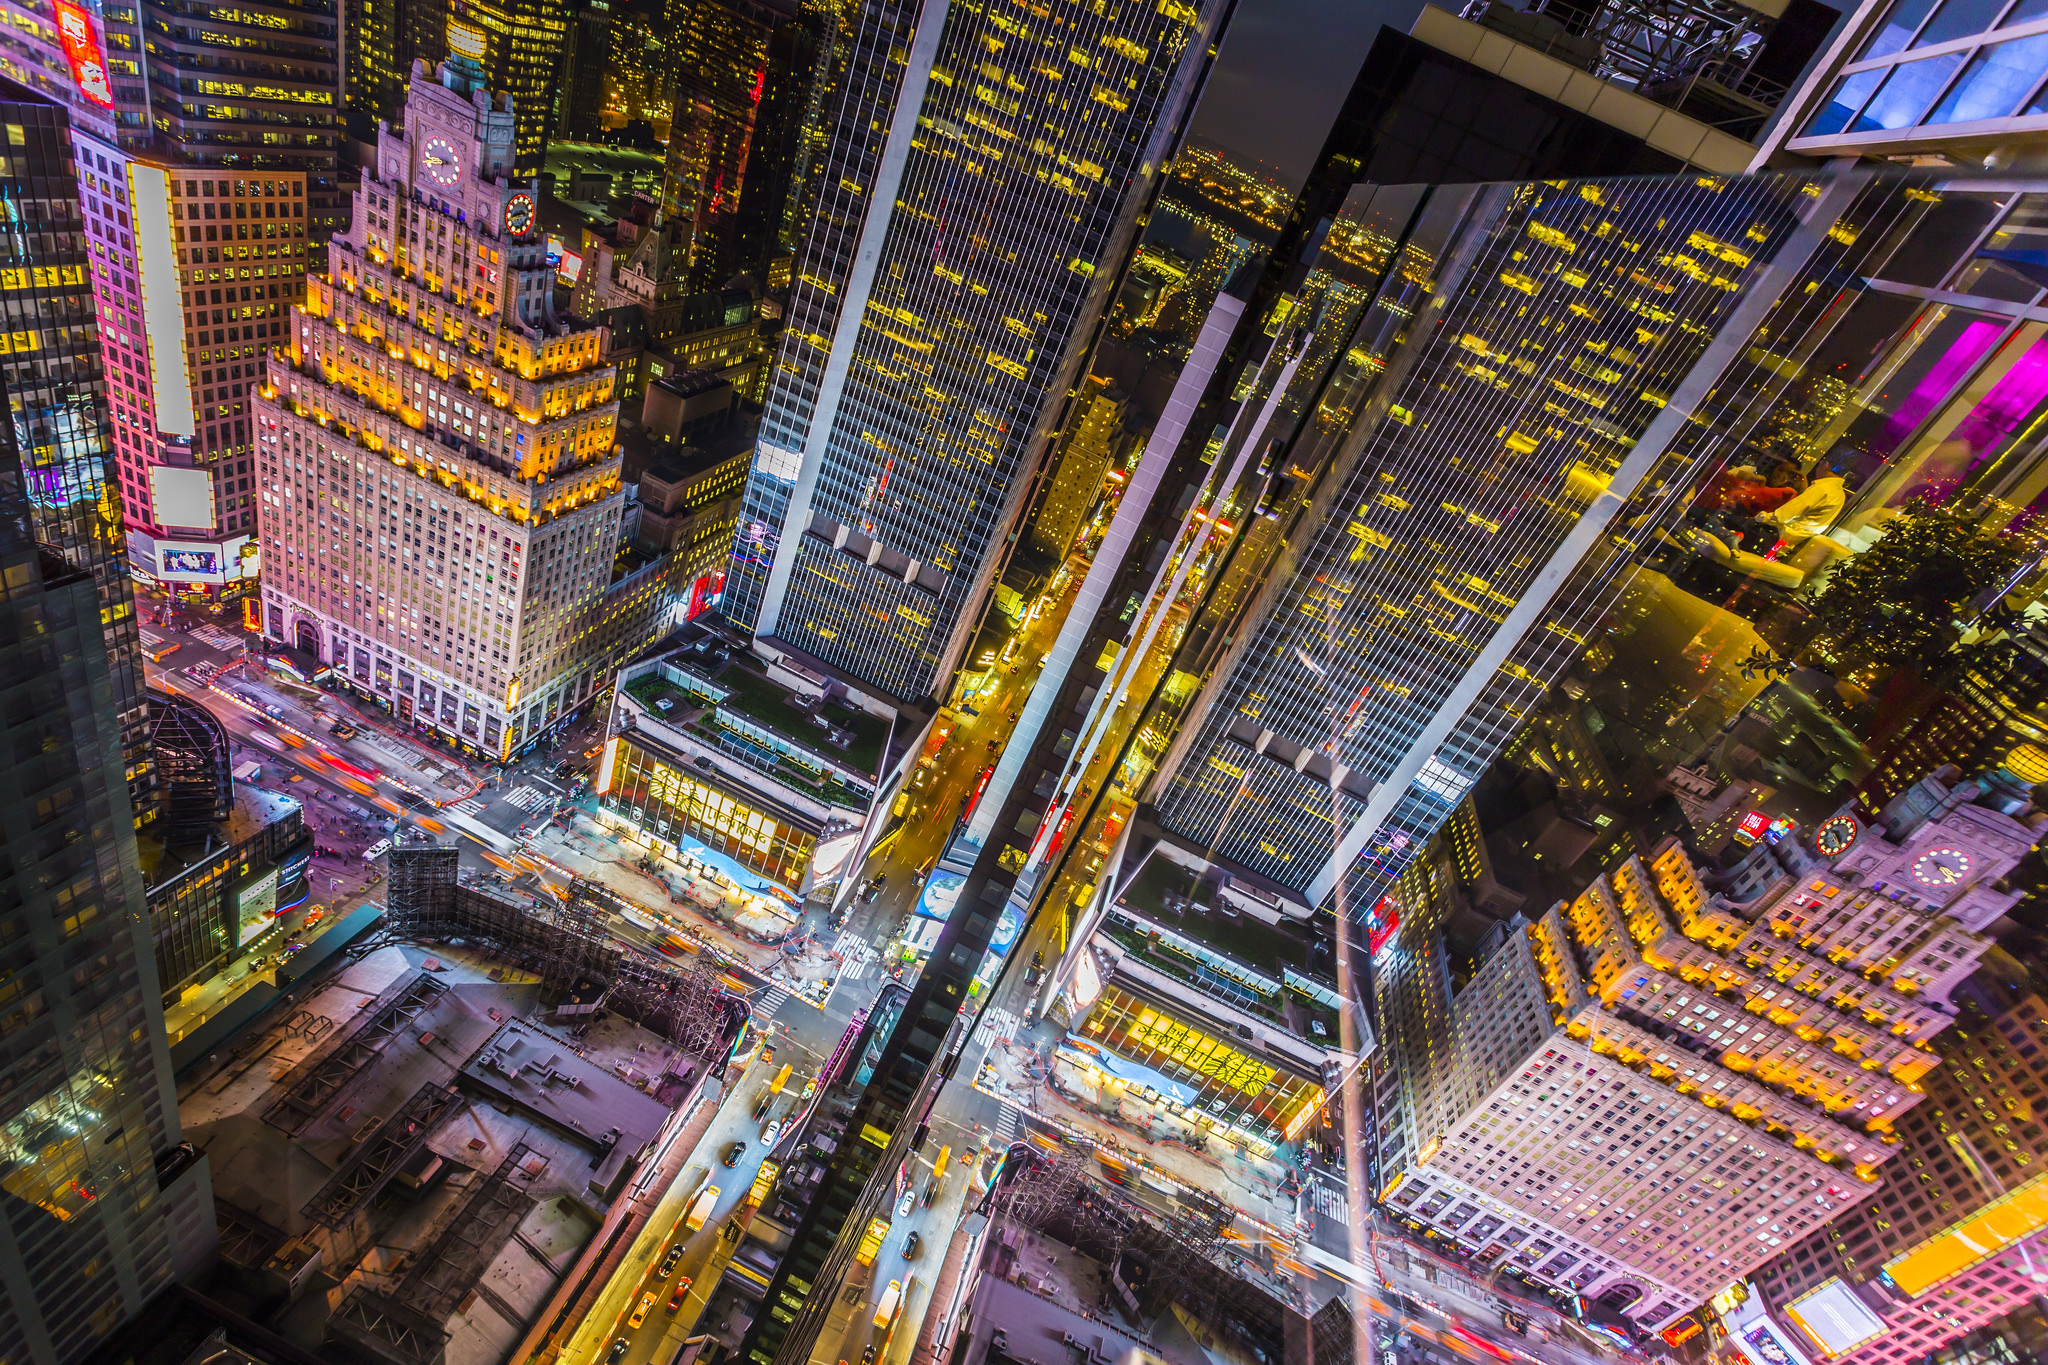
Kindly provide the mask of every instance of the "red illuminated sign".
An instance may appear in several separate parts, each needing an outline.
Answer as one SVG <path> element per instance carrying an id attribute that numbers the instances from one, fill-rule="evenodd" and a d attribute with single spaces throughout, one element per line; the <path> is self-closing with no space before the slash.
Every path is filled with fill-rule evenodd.
<path id="1" fill-rule="evenodd" d="M 1746 843 L 1753 843 L 1762 837 L 1770 825 L 1770 819 L 1764 812 L 1752 810 L 1743 817 L 1736 830 L 1736 837 Z"/>
<path id="2" fill-rule="evenodd" d="M 102 46 L 94 30 L 91 13 L 69 0 L 54 0 L 60 38 L 77 88 L 87 100 L 104 108 L 113 108 L 114 100 Z"/>
<path id="3" fill-rule="evenodd" d="M 1378 902 L 1368 920 L 1369 932 L 1368 953 L 1375 956 L 1395 933 L 1399 926 L 1398 905 L 1387 895 Z"/>

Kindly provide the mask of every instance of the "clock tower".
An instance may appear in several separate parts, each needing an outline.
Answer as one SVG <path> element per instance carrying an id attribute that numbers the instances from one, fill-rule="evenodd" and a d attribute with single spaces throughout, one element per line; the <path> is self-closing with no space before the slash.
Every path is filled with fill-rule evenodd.
<path id="1" fill-rule="evenodd" d="M 1809 855 L 1831 879 L 1848 886 L 1878 889 L 1927 911 L 1945 915 L 1971 931 L 1981 931 L 2017 901 L 2019 893 L 1996 890 L 1996 886 L 2031 848 L 2046 817 L 2023 801 L 2014 801 L 1981 779 L 1964 780 L 1952 765 L 1921 781 L 1888 804 L 1875 822 L 1866 823 L 1852 807 L 1846 807 L 1814 827 Z"/>
<path id="2" fill-rule="evenodd" d="M 520 321 L 532 324 L 552 319 L 552 278 L 539 237 L 538 182 L 514 180 L 516 125 L 512 97 L 486 88 L 482 68 L 471 58 L 457 55 L 430 72 L 424 63 L 415 61 L 402 135 L 380 125 L 376 163 L 379 181 L 406 186 L 419 201 L 483 237 L 511 244 L 530 244 L 540 276 L 506 292 Z M 413 245 L 395 238 L 383 247 L 395 255 Z"/>
<path id="3" fill-rule="evenodd" d="M 456 58 L 431 73 L 415 63 L 402 136 L 385 125 L 356 192 L 349 230 L 331 241 L 327 271 L 310 279 L 285 352 L 272 359 L 257 400 L 266 635 L 316 653 L 343 684 L 388 708 L 400 723 L 498 761 L 556 731 L 627 658 L 669 630 L 688 560 L 670 556 L 624 578 L 614 574 L 624 533 L 615 369 L 604 362 L 606 329 L 557 310 L 534 184 L 514 181 L 512 103 L 484 88 L 475 63 Z"/>

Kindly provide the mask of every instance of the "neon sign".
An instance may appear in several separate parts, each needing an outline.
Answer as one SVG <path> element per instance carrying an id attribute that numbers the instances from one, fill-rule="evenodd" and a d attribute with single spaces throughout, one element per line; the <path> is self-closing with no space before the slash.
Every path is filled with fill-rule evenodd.
<path id="1" fill-rule="evenodd" d="M 102 46 L 94 31 L 90 12 L 69 0 L 55 0 L 55 10 L 60 39 L 68 60 L 75 84 L 82 95 L 89 101 L 104 108 L 114 108 L 114 100 Z"/>

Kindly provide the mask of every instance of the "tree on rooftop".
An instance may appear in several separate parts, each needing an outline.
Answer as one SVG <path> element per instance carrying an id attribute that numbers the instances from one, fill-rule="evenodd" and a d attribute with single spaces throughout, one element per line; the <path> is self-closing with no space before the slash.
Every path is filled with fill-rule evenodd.
<path id="1" fill-rule="evenodd" d="M 1962 631 L 1958 618 L 1981 593 L 2009 582 L 2028 552 L 2020 538 L 1996 534 L 1952 504 L 1937 506 L 1917 501 L 1891 522 L 1872 547 L 1841 565 L 1814 600 L 1806 622 L 1805 653 L 1843 677 L 1871 664 L 1887 668 L 1905 665 L 1932 672 L 1953 649 Z"/>

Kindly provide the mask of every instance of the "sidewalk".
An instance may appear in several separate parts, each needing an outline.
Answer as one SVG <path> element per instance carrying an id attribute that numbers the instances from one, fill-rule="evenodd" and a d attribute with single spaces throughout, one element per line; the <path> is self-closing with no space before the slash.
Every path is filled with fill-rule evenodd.
<path id="1" fill-rule="evenodd" d="M 1086 1077 L 1056 1059 L 1048 1077 L 1047 1064 L 1036 1048 L 1027 1043 L 997 1040 L 991 1047 L 975 1083 L 977 1090 L 1012 1104 L 1097 1147 L 1105 1149 L 1180 1188 L 1217 1198 L 1290 1243 L 1296 1235 L 1296 1199 L 1279 1187 L 1293 1169 L 1279 1160 L 1257 1158 L 1211 1136 L 1204 1151 L 1194 1149 L 1180 1136 L 1146 1128 L 1121 1114 L 1119 1097 L 1104 1098 Z"/>
<path id="2" fill-rule="evenodd" d="M 580 809 L 567 830 L 549 825 L 528 840 L 529 848 L 561 871 L 596 882 L 638 906 L 657 931 L 665 926 L 708 939 L 763 977 L 787 988 L 793 996 L 822 1009 L 841 966 L 837 957 L 801 928 L 801 919 L 783 906 L 770 907 L 761 899 L 702 875 L 685 883 L 686 871 L 670 860 L 657 860 L 652 871 L 639 865 L 647 856 L 643 851 L 620 843 Z M 719 899 L 716 910 L 706 903 L 715 895 Z"/>

